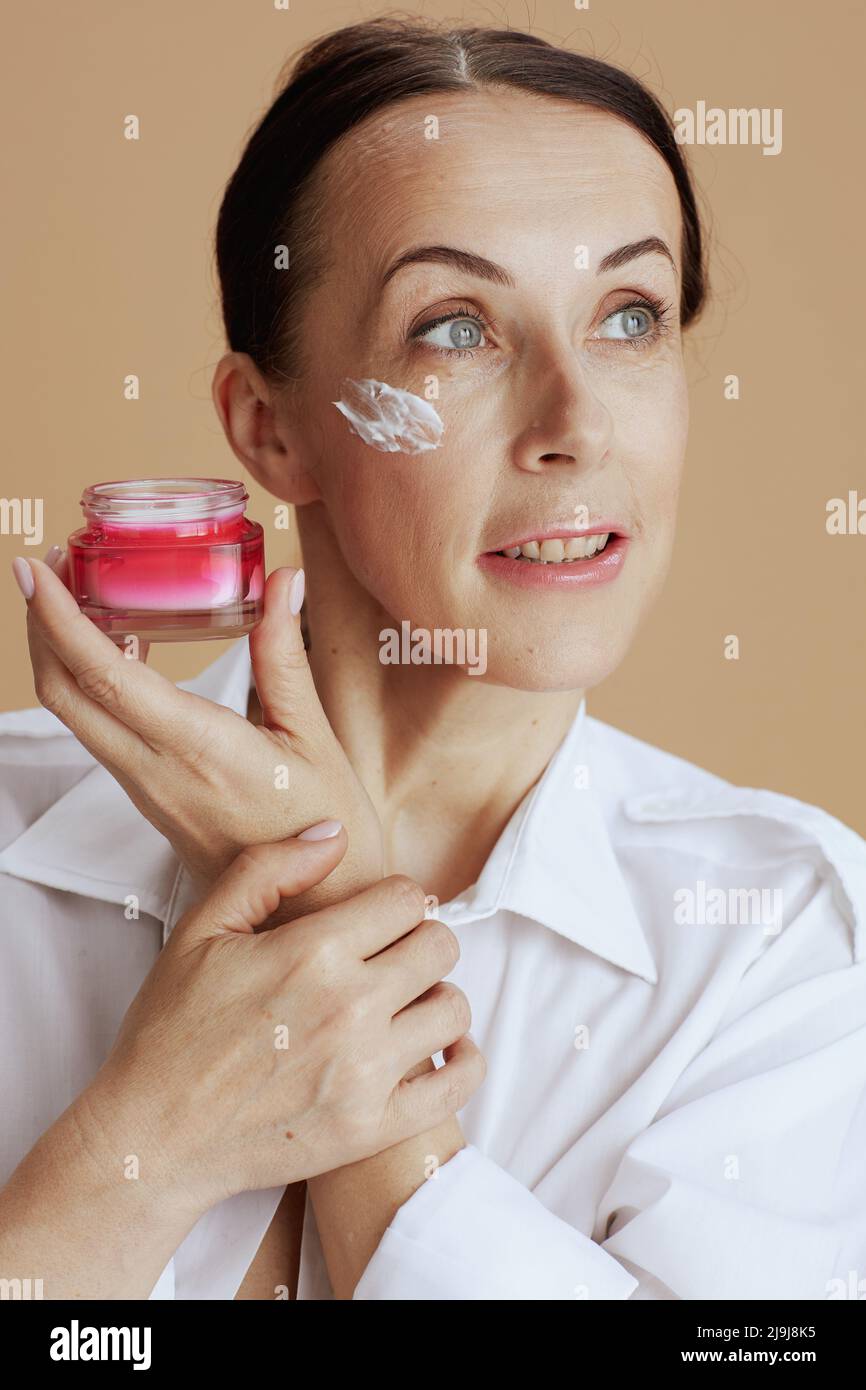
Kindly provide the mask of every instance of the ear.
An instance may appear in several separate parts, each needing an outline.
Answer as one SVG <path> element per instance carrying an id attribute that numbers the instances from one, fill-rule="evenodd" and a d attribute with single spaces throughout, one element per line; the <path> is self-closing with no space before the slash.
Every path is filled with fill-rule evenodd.
<path id="1" fill-rule="evenodd" d="M 272 495 L 295 505 L 303 505 L 322 498 L 317 483 L 306 467 L 304 450 L 293 420 L 282 410 L 278 420 L 274 405 L 274 391 L 248 353 L 230 352 L 223 356 L 216 368 L 212 385 L 213 402 L 229 444 L 234 454 L 255 479 Z"/>

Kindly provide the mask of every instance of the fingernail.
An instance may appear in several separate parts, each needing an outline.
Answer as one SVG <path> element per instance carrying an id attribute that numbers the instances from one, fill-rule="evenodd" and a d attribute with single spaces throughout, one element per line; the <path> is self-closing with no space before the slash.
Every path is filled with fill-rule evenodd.
<path id="1" fill-rule="evenodd" d="M 13 573 L 17 583 L 25 599 L 29 601 L 33 597 L 35 586 L 33 572 L 27 561 L 21 557 L 16 557 L 12 562 Z"/>
<path id="2" fill-rule="evenodd" d="M 291 615 L 296 616 L 300 611 L 304 600 L 305 584 L 305 577 L 304 570 L 301 569 L 296 572 L 291 582 L 289 592 L 289 606 Z"/>
<path id="3" fill-rule="evenodd" d="M 342 823 L 332 819 L 315 824 L 299 834 L 297 839 L 316 841 L 335 837 L 342 828 Z"/>
<path id="4" fill-rule="evenodd" d="M 48 566 L 53 569 L 63 553 L 62 548 L 55 544 L 51 546 L 44 556 L 42 561 Z"/>

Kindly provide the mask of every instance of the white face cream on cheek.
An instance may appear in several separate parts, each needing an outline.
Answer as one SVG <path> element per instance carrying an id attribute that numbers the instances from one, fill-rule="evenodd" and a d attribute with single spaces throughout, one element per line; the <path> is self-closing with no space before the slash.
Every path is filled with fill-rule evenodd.
<path id="1" fill-rule="evenodd" d="M 444 429 L 444 423 L 430 402 L 413 394 L 372 379 L 344 379 L 341 387 L 342 395 L 340 400 L 332 402 L 347 419 L 351 430 L 370 446 L 384 452 L 399 452 L 417 454 L 439 447 Z"/>

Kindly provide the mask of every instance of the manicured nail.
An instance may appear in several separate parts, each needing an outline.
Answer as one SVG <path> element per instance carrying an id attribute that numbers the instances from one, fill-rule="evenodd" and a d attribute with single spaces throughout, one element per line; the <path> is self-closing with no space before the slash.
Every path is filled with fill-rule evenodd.
<path id="1" fill-rule="evenodd" d="M 300 611 L 304 600 L 305 584 L 305 577 L 304 570 L 301 569 L 296 572 L 291 582 L 289 592 L 289 606 L 291 615 L 296 616 Z"/>
<path id="2" fill-rule="evenodd" d="M 48 566 L 53 569 L 63 553 L 62 548 L 55 544 L 51 546 L 44 556 L 42 561 Z"/>
<path id="3" fill-rule="evenodd" d="M 335 837 L 342 828 L 342 823 L 332 819 L 315 824 L 299 834 L 297 839 L 316 841 Z"/>
<path id="4" fill-rule="evenodd" d="M 33 572 L 28 562 L 23 557 L 16 557 L 12 562 L 12 567 L 15 579 L 25 599 L 29 601 L 33 597 L 35 586 Z"/>

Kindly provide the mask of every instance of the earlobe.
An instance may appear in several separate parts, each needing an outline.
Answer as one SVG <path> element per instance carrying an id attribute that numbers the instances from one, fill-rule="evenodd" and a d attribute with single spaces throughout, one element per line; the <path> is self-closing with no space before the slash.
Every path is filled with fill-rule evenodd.
<path id="1" fill-rule="evenodd" d="M 273 496 L 297 506 L 321 500 L 320 489 L 304 463 L 300 448 L 282 439 L 276 446 L 270 445 L 244 461 L 248 470 L 260 485 Z"/>

